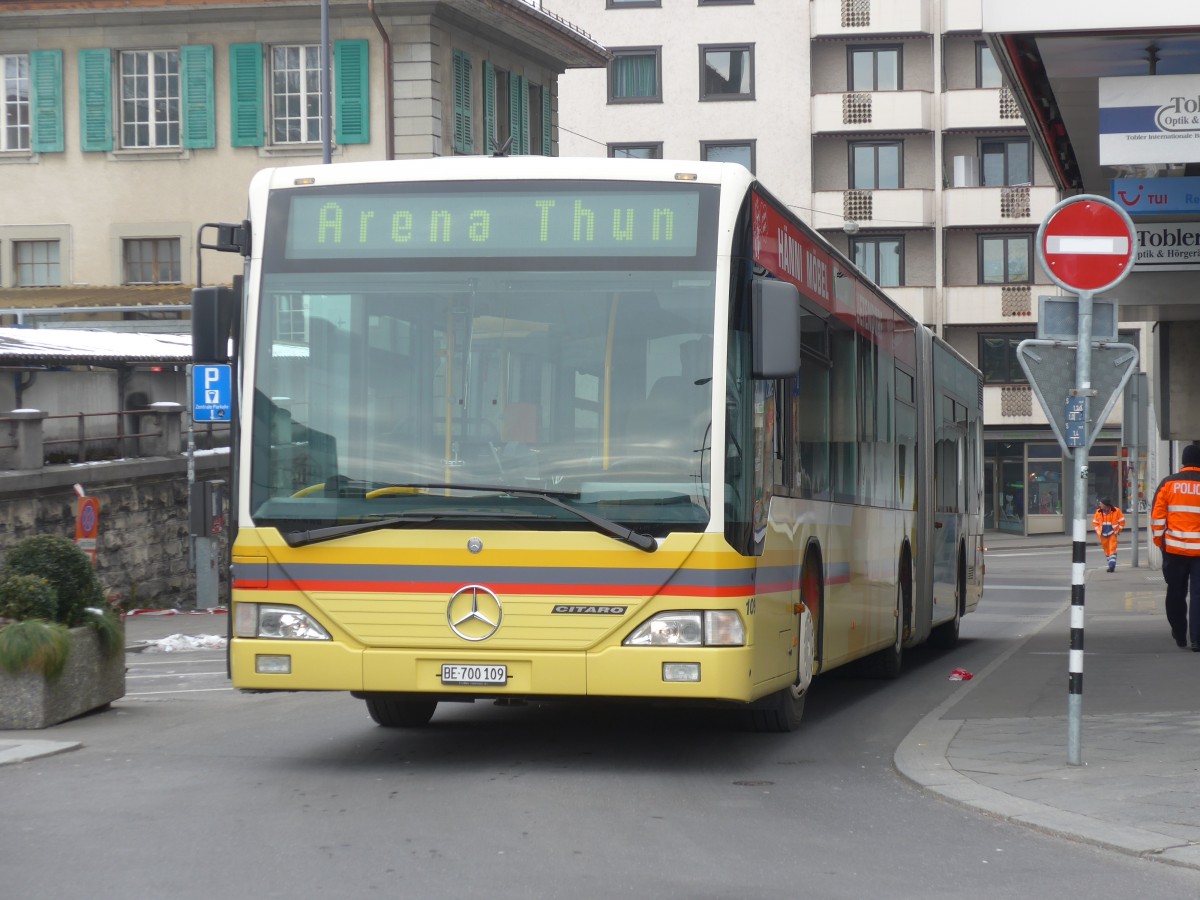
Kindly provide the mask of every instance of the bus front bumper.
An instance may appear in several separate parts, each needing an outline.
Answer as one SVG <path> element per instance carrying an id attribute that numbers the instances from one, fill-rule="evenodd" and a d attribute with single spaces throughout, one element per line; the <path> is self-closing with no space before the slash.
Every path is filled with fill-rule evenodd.
<path id="1" fill-rule="evenodd" d="M 749 702 L 789 683 L 786 675 L 754 683 L 749 647 L 613 647 L 591 652 L 489 652 L 476 647 L 465 649 L 356 649 L 330 642 L 234 638 L 229 655 L 234 687 L 252 691 L 341 691 L 431 695 L 444 695 L 447 700 L 486 697 L 613 697 L 712 700 Z M 443 682 L 444 666 L 503 668 L 504 684 L 447 684 Z"/>

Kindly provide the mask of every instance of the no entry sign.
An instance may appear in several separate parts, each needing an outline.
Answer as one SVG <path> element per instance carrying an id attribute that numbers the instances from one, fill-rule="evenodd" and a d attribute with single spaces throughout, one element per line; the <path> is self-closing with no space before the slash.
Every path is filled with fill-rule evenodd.
<path id="1" fill-rule="evenodd" d="M 1077 294 L 1098 292 L 1111 288 L 1121 281 L 1130 271 L 1136 250 L 1135 241 L 1136 231 L 1127 213 L 1108 198 L 1087 195 L 1069 199 L 1057 205 L 1048 215 L 1039 232 L 1038 245 L 1044 269 L 1052 280 L 1066 290 Z"/>

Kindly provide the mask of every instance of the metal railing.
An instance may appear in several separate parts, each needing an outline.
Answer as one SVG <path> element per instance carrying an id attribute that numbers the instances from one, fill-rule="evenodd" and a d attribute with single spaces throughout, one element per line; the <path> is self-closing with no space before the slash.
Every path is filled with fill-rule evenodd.
<path id="1" fill-rule="evenodd" d="M 52 465 L 157 455 L 186 451 L 186 432 L 180 428 L 182 408 L 175 404 L 164 404 L 175 408 L 170 411 L 143 409 L 46 415 L 32 410 L 21 410 L 0 418 L 0 457 L 0 469 L 6 468 L 2 458 L 8 454 L 17 454 L 25 462 L 16 464 L 17 469 L 36 466 L 39 458 L 43 465 Z M 225 423 L 198 423 L 193 426 L 194 446 L 199 449 L 215 449 L 230 445 L 230 426 Z M 27 429 L 32 416 L 38 420 L 36 430 Z"/>

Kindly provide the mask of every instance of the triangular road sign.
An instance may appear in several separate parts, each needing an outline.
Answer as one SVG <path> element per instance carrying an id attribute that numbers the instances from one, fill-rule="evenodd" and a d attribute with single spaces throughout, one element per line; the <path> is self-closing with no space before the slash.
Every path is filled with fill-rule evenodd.
<path id="1" fill-rule="evenodd" d="M 1084 442 L 1067 441 L 1068 430 L 1075 431 L 1068 419 L 1068 407 L 1075 388 L 1077 342 L 1068 342 L 1028 339 L 1018 343 L 1017 358 L 1066 456 L 1071 457 L 1076 446 L 1091 447 L 1133 373 L 1137 369 L 1139 358 L 1137 347 L 1122 343 L 1095 343 L 1091 345 L 1090 378 L 1092 393 L 1085 408 L 1090 411 L 1084 424 Z M 1097 415 L 1096 408 L 1102 405 L 1101 411 Z"/>

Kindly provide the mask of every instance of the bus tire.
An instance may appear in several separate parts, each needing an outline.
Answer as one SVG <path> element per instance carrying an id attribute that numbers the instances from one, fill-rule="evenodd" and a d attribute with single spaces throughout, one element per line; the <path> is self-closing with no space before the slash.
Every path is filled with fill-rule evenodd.
<path id="1" fill-rule="evenodd" d="M 422 727 L 428 724 L 432 717 L 437 705 L 437 701 L 413 700 L 401 700 L 367 697 L 365 701 L 370 716 L 379 726 L 409 728 Z"/>
<path id="2" fill-rule="evenodd" d="M 929 640 L 930 646 L 939 649 L 952 649 L 957 646 L 959 640 L 961 619 L 965 593 L 965 559 L 964 552 L 960 549 L 957 568 L 954 603 L 955 607 L 954 616 L 951 620 L 934 627 L 931 632 Z"/>
<path id="3" fill-rule="evenodd" d="M 762 733 L 788 733 L 797 729 L 802 719 L 807 692 L 797 693 L 795 686 L 789 686 L 758 701 L 748 709 L 749 723 L 751 730 Z"/>
<path id="4" fill-rule="evenodd" d="M 875 678 L 889 680 L 897 678 L 901 673 L 903 658 L 904 615 L 904 585 L 902 580 L 898 586 L 895 619 L 896 624 L 894 641 L 892 645 L 867 657 L 869 675 Z"/>
<path id="5" fill-rule="evenodd" d="M 798 619 L 797 656 L 797 678 L 793 684 L 758 701 L 748 711 L 750 728 L 754 731 L 768 733 L 787 733 L 797 729 L 802 719 L 805 702 L 816 670 L 816 621 L 812 613 L 810 604 L 815 602 L 811 592 L 820 589 L 811 580 L 803 591 L 806 602 L 802 604 Z"/>

